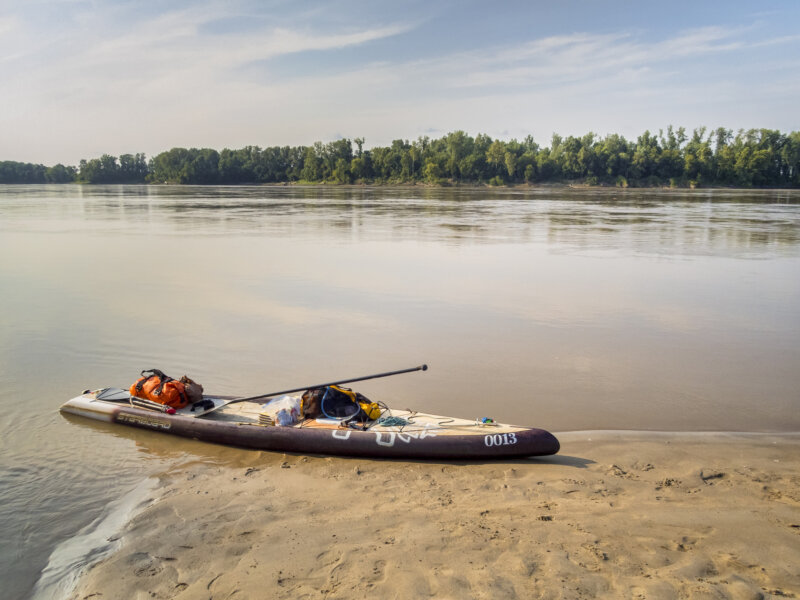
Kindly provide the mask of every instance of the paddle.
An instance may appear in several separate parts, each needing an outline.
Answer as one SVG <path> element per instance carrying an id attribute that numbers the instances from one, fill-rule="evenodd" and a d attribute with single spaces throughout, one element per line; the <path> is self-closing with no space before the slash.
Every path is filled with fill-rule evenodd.
<path id="1" fill-rule="evenodd" d="M 311 389 L 326 387 L 332 385 L 337 385 L 361 381 L 417 371 L 426 371 L 428 365 L 424 364 L 419 366 L 411 368 L 354 378 L 319 384 L 306 386 L 248 397 L 231 400 L 226 404 L 230 404 L 247 401 L 253 401 L 265 398 Z"/>

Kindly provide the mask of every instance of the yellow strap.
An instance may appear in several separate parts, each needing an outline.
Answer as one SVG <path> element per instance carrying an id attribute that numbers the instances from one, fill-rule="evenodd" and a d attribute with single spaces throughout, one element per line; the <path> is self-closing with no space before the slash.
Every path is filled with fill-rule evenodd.
<path id="1" fill-rule="evenodd" d="M 356 403 L 356 394 L 352 390 L 333 385 L 329 386 L 329 387 L 347 395 L 351 400 L 352 402 Z"/>

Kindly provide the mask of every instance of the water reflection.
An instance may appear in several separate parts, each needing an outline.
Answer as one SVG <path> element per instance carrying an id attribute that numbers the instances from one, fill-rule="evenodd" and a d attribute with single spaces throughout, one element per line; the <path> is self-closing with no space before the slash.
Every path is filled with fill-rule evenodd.
<path id="1" fill-rule="evenodd" d="M 149 459 L 157 459 L 165 463 L 185 465 L 199 463 L 215 466 L 247 469 L 255 464 L 279 466 L 284 459 L 281 453 L 265 452 L 214 445 L 189 439 L 167 435 L 142 429 L 131 428 L 87 419 L 63 413 L 60 417 L 70 423 L 93 432 L 97 436 L 91 436 L 100 444 L 105 445 L 104 438 L 110 437 L 131 442 L 134 450 Z"/>
<path id="2" fill-rule="evenodd" d="M 691 255 L 732 254 L 757 257 L 787 252 L 800 244 L 800 193 L 793 191 L 635 191 L 553 188 L 498 190 L 418 187 L 400 188 L 291 186 L 234 187 L 145 186 L 0 186 L 0 209 L 4 228 L 96 231 L 98 227 L 127 235 L 165 231 L 180 235 L 266 235 L 284 237 L 339 237 L 350 240 L 417 240 L 457 244 L 516 243 L 542 243 L 557 247 L 558 252 L 602 250 L 622 252 Z"/>

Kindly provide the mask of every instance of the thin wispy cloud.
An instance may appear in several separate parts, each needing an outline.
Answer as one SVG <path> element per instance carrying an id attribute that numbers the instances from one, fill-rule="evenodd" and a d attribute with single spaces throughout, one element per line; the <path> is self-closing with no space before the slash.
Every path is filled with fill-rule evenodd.
<path id="1" fill-rule="evenodd" d="M 652 72 L 673 61 L 686 59 L 697 60 L 705 55 L 731 53 L 767 45 L 790 44 L 798 42 L 797 36 L 747 42 L 741 40 L 742 28 L 710 27 L 678 33 L 674 37 L 659 41 L 637 41 L 632 33 L 594 35 L 585 33 L 578 33 L 566 36 L 552 36 L 514 46 L 489 49 L 446 57 L 430 64 L 432 70 L 451 74 L 449 80 L 457 87 L 496 86 L 530 87 L 568 83 L 584 80 L 591 82 L 621 73 L 631 76 Z"/>
<path id="2" fill-rule="evenodd" d="M 402 24 L 344 31 L 320 32 L 307 29 L 292 30 L 282 27 L 265 27 L 261 30 L 210 35 L 201 31 L 203 26 L 225 16 L 222 10 L 205 10 L 200 13 L 194 10 L 183 9 L 166 13 L 135 24 L 121 33 L 105 30 L 105 19 L 98 15 L 76 18 L 84 27 L 84 34 L 79 42 L 75 43 L 68 54 L 52 57 L 35 72 L 20 74 L 26 80 L 75 81 L 83 88 L 100 81 L 133 81 L 143 84 L 168 77 L 184 80 L 190 77 L 205 77 L 207 85 L 213 86 L 219 73 L 229 72 L 254 61 L 263 61 L 294 53 L 329 50 L 355 46 L 404 32 L 410 26 Z"/>

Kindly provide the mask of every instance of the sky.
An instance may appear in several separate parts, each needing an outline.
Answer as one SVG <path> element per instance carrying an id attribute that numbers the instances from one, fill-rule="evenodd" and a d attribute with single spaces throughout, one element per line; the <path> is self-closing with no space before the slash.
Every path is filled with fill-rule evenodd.
<path id="1" fill-rule="evenodd" d="M 228 148 L 308 145 L 343 138 L 366 138 L 365 147 L 391 144 L 392 139 L 438 138 L 456 129 L 506 140 L 530 135 L 547 147 L 552 135 L 621 134 L 629 139 L 672 126 L 778 129 L 786 133 L 800 129 L 800 2 L 794 0 L 771 1 L 522 0 L 265 0 L 185 1 L 149 0 L 0 0 L 0 160 L 76 165 L 82 159 L 141 152 L 151 156 L 174 147 Z"/>

